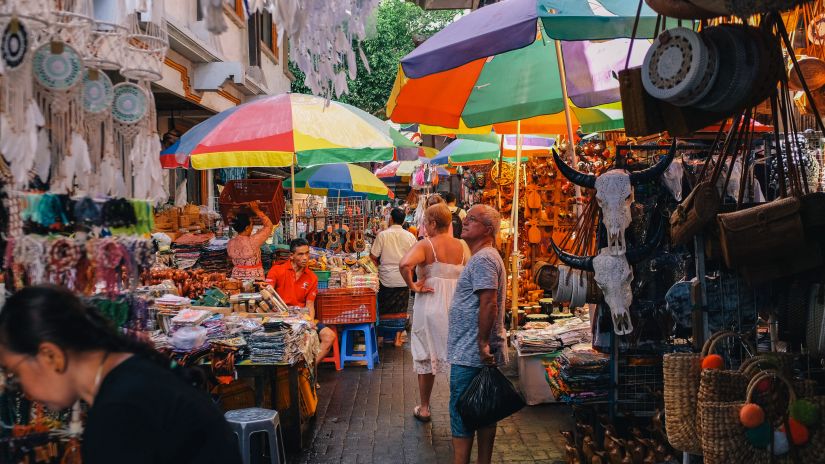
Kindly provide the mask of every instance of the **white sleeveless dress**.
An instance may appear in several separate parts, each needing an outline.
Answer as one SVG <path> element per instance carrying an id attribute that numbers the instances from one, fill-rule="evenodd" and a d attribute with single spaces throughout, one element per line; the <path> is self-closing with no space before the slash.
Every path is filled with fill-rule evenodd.
<path id="1" fill-rule="evenodd" d="M 433 246 L 429 238 L 424 238 L 429 242 L 432 249 L 435 262 L 425 266 L 419 266 L 419 277 L 425 281 L 426 286 L 433 289 L 433 293 L 417 293 L 414 300 L 411 342 L 411 348 L 414 365 L 414 371 L 418 374 L 431 374 L 444 373 L 448 371 L 447 355 L 448 315 L 459 276 L 463 270 L 466 257 L 465 252 L 460 265 L 439 262 Z"/>

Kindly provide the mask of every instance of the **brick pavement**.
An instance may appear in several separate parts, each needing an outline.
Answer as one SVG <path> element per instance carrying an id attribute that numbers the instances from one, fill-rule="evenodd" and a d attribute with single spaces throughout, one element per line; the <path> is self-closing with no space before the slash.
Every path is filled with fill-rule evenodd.
<path id="1" fill-rule="evenodd" d="M 372 371 L 360 366 L 350 366 L 339 372 L 330 367 L 322 366 L 319 373 L 319 382 L 321 386 L 312 442 L 309 448 L 299 455 L 290 456 L 290 463 L 450 463 L 452 454 L 448 406 L 449 394 L 447 377 L 442 375 L 437 378 L 431 402 L 433 419 L 429 424 L 421 424 L 412 417 L 412 411 L 418 400 L 417 380 L 413 371 L 409 343 L 402 347 L 384 346 L 381 351 L 381 365 Z M 507 463 L 563 463 L 563 445 L 559 430 L 573 428 L 570 409 L 561 405 L 542 405 L 527 407 L 499 424 L 494 454 L 494 462 Z M 514 374 L 513 366 L 504 369 L 508 375 Z"/>

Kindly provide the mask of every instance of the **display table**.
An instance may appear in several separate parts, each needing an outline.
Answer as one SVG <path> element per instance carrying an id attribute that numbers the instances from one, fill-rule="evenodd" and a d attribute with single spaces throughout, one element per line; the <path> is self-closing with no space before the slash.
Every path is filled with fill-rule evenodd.
<path id="1" fill-rule="evenodd" d="M 557 356 L 559 352 L 549 353 L 522 353 L 517 346 L 516 350 L 518 362 L 519 386 L 527 404 L 532 405 L 557 402 L 546 379 L 546 372 L 543 360 L 548 360 Z"/>
<path id="2" fill-rule="evenodd" d="M 302 394 L 299 385 L 299 372 L 302 367 L 308 367 L 305 362 L 297 363 L 292 365 L 285 363 L 269 364 L 253 363 L 247 359 L 236 364 L 236 368 L 239 378 L 250 378 L 254 380 L 255 402 L 257 407 L 276 409 L 278 394 L 278 369 L 288 369 L 288 375 L 289 407 L 285 410 L 278 410 L 280 416 L 286 446 L 297 444 L 300 449 L 304 449 L 311 441 L 311 430 L 310 423 L 314 416 L 306 417 L 301 413 L 300 404 L 302 400 Z M 264 404 L 264 391 L 267 383 L 269 384 L 270 394 L 270 404 Z M 315 392 L 314 382 L 310 382 L 313 393 Z"/>

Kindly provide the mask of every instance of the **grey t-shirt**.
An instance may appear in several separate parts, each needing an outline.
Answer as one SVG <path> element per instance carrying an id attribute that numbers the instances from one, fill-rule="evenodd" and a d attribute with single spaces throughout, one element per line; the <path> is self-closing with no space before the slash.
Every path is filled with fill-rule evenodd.
<path id="1" fill-rule="evenodd" d="M 486 247 L 474 254 L 468 262 L 458 280 L 449 314 L 448 345 L 447 357 L 449 363 L 463 366 L 482 367 L 478 346 L 478 328 L 479 300 L 478 291 L 488 289 L 498 290 L 498 310 L 490 336 L 490 347 L 499 365 L 507 363 L 507 352 L 505 340 L 504 316 L 507 284 L 504 264 L 497 250 L 492 247 Z"/>

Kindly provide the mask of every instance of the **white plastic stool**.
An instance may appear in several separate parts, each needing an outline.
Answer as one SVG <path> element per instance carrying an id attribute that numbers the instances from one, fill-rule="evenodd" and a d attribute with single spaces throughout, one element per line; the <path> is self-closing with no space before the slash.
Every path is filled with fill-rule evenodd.
<path id="1" fill-rule="evenodd" d="M 267 433 L 272 464 L 279 464 L 286 463 L 286 458 L 278 411 L 259 408 L 249 408 L 229 411 L 224 414 L 234 433 L 238 436 L 243 463 L 248 464 L 252 463 L 251 448 L 251 436 L 256 433 Z"/>

